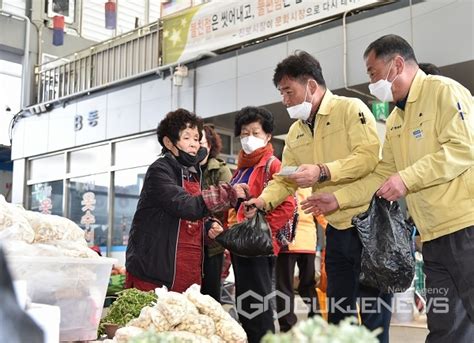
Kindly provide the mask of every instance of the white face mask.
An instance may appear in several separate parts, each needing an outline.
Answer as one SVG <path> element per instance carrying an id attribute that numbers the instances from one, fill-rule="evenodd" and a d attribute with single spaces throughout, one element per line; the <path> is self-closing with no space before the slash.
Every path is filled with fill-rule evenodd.
<path id="1" fill-rule="evenodd" d="M 300 119 L 304 121 L 308 119 L 311 114 L 313 94 L 310 101 L 309 102 L 305 100 L 301 103 L 300 104 L 289 107 L 287 107 L 287 111 L 291 119 Z M 305 96 L 304 99 L 306 99 L 307 92 L 308 88 L 307 89 L 308 83 L 306 86 Z"/>
<path id="2" fill-rule="evenodd" d="M 391 82 L 387 80 L 393 63 L 393 60 L 392 60 L 387 77 L 378 81 L 374 83 L 369 84 L 369 89 L 370 93 L 376 97 L 378 99 L 383 102 L 393 102 L 392 84 L 396 79 L 399 76 L 397 75 Z"/>
<path id="3" fill-rule="evenodd" d="M 240 138 L 241 142 L 242 148 L 246 154 L 250 154 L 256 150 L 266 145 L 266 143 L 264 139 L 256 137 L 252 135 L 244 137 Z"/>

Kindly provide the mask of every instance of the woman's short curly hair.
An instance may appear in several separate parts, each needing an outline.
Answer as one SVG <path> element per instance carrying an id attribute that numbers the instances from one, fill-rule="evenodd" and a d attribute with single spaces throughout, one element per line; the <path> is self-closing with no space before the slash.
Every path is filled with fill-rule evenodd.
<path id="1" fill-rule="evenodd" d="M 203 120 L 195 114 L 183 108 L 180 108 L 176 110 L 169 112 L 162 121 L 158 124 L 157 131 L 157 135 L 159 143 L 163 146 L 163 152 L 167 150 L 164 144 L 163 140 L 165 136 L 169 138 L 174 145 L 179 141 L 180 135 L 179 137 L 180 132 L 187 128 L 197 128 L 199 132 L 199 141 L 202 137 L 203 124 Z"/>
<path id="2" fill-rule="evenodd" d="M 209 158 L 215 158 L 220 154 L 222 147 L 222 140 L 220 136 L 215 130 L 213 125 L 211 124 L 204 124 L 203 128 L 209 147 L 210 145 Z"/>
<path id="3" fill-rule="evenodd" d="M 249 106 L 241 109 L 237 114 L 235 118 L 234 133 L 236 137 L 240 136 L 242 127 L 243 125 L 247 125 L 256 122 L 260 123 L 264 132 L 268 134 L 272 134 L 274 127 L 274 118 L 272 113 L 268 110 L 262 107 L 257 107 Z"/>

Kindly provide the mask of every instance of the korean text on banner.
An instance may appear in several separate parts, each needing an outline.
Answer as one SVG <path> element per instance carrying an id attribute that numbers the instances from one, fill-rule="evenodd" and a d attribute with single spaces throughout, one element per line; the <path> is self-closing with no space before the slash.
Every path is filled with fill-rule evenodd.
<path id="1" fill-rule="evenodd" d="M 316 23 L 352 10 L 384 3 L 387 0 L 252 0 L 238 1 L 216 0 L 180 12 L 176 15 L 163 19 L 163 51 L 165 64 L 184 61 L 196 57 L 205 52 L 213 51 L 289 30 L 312 23 Z"/>

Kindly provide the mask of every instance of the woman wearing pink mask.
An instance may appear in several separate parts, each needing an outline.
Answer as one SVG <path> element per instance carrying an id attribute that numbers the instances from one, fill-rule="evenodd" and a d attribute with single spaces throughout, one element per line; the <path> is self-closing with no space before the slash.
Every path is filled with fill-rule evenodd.
<path id="1" fill-rule="evenodd" d="M 232 179 L 230 184 L 248 184 L 250 197 L 258 197 L 268 181 L 272 179 L 272 175 L 280 170 L 281 162 L 273 154 L 273 148 L 271 143 L 274 121 L 272 113 L 263 108 L 255 107 L 245 107 L 236 115 L 234 130 L 235 135 L 240 137 L 242 148 L 238 157 L 238 167 Z M 263 300 L 258 300 L 253 296 L 246 296 L 251 291 L 263 299 L 272 292 L 272 281 L 275 260 L 275 256 L 251 257 L 243 257 L 232 254 L 232 261 L 235 279 L 237 310 L 239 314 L 239 319 L 248 337 L 249 343 L 258 342 L 269 331 L 275 332 L 272 310 L 268 303 L 264 305 Z M 279 246 L 276 240 L 276 233 L 281 228 L 293 217 L 295 205 L 294 197 L 289 196 L 285 201 L 266 215 L 273 237 L 274 254 L 278 254 Z M 236 214 L 233 218 L 234 222 L 245 221 L 244 206 L 240 205 L 236 210 Z M 265 309 L 253 318 L 253 314 L 260 308 Z M 232 216 L 229 216 L 229 227 L 232 223 Z"/>

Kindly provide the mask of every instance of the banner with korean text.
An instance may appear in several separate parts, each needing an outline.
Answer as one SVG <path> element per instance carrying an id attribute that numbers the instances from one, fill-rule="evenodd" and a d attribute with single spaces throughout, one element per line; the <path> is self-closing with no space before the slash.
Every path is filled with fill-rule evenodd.
<path id="1" fill-rule="evenodd" d="M 205 52 L 214 51 L 275 34 L 313 23 L 322 21 L 349 11 L 372 5 L 389 2 L 385 0 L 245 0 L 239 1 L 215 0 L 189 9 L 172 16 L 163 19 L 163 52 L 165 64 L 189 60 Z"/>

